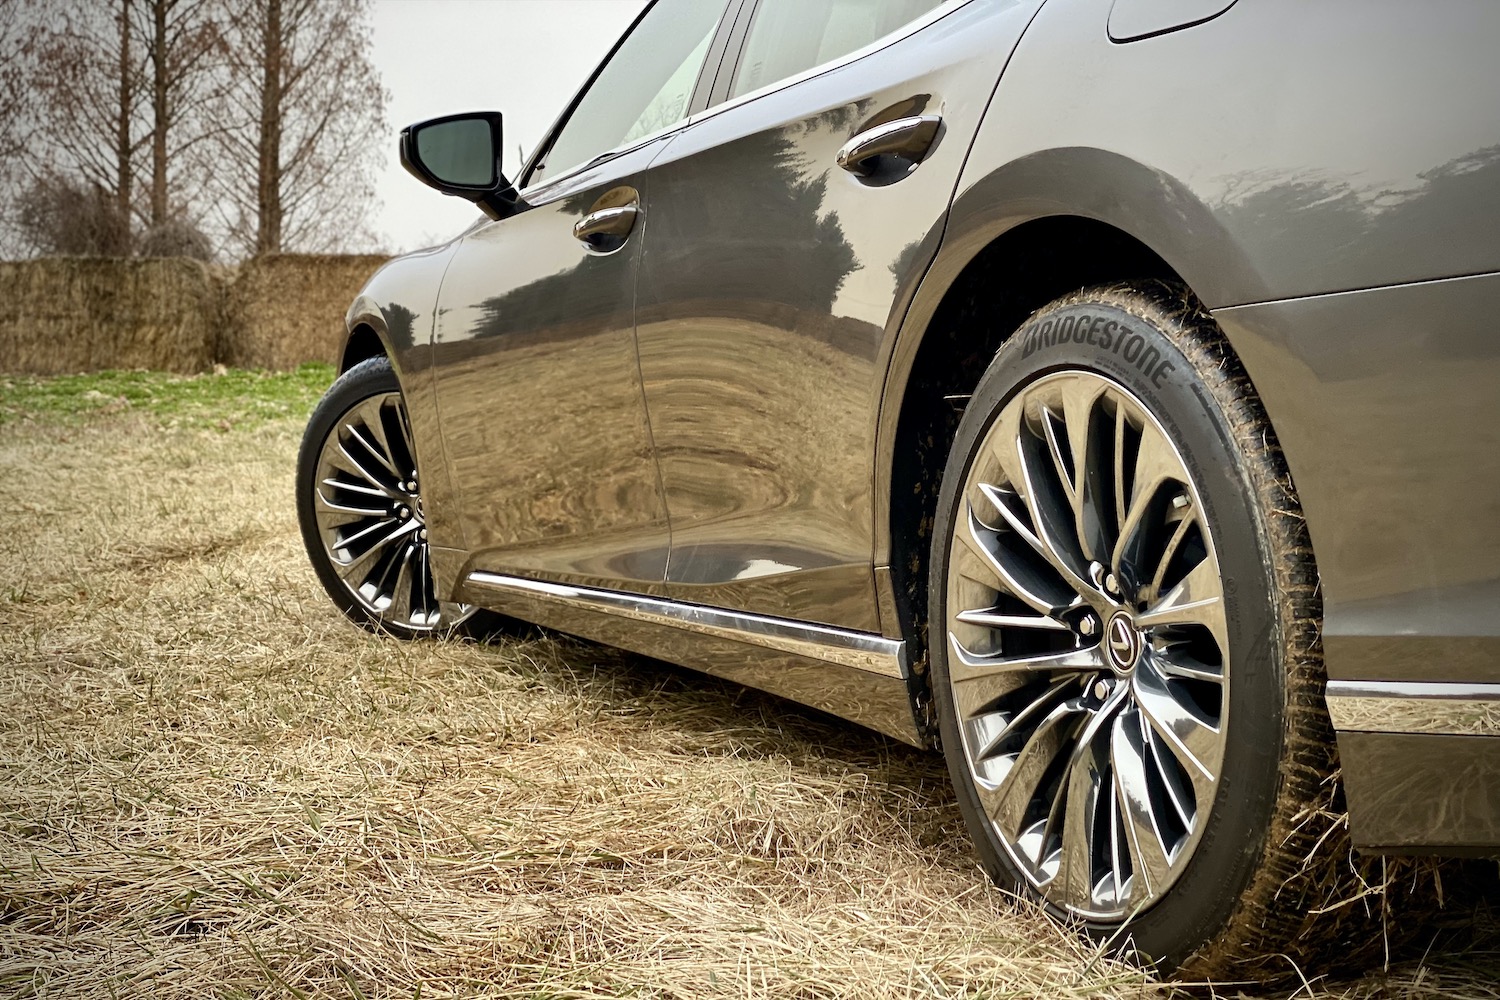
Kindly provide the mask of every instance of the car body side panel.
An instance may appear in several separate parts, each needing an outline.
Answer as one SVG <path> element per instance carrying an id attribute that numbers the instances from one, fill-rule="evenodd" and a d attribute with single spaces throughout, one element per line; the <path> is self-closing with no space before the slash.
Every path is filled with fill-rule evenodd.
<path id="1" fill-rule="evenodd" d="M 879 405 L 881 342 L 893 334 L 937 245 L 954 185 L 995 82 L 1037 1 L 962 5 L 928 26 L 841 66 L 707 115 L 674 139 L 650 170 L 650 222 L 638 293 L 638 335 L 649 413 L 673 527 L 667 593 L 685 600 L 871 631 L 880 629 L 871 564 L 873 417 Z M 916 169 L 863 180 L 835 166 L 838 149 L 872 124 L 919 115 L 940 115 L 944 122 L 936 143 Z"/>
<path id="2" fill-rule="evenodd" d="M 1215 315 L 1251 373 L 1276 427 L 1303 503 L 1323 581 L 1324 641 L 1330 679 L 1500 681 L 1500 328 L 1500 274 L 1419 283 L 1219 310 Z"/>
<path id="3" fill-rule="evenodd" d="M 1494 791 L 1500 784 L 1500 737 L 1374 732 L 1353 732 L 1339 734 L 1344 780 L 1350 812 L 1350 834 L 1357 847 L 1384 853 L 1428 853 L 1493 855 L 1500 842 L 1500 798 Z"/>
<path id="4" fill-rule="evenodd" d="M 463 239 L 444 277 L 434 338 L 437 400 L 450 475 L 461 504 L 462 545 L 470 556 L 467 567 L 634 590 L 656 588 L 664 573 L 669 536 L 640 388 L 633 320 L 636 265 L 648 221 L 641 213 L 623 246 L 608 255 L 591 252 L 573 234 L 574 225 L 594 210 L 640 201 L 646 166 L 662 147 L 659 139 L 527 195 L 527 205 L 515 215 L 481 226 Z"/>
<path id="5" fill-rule="evenodd" d="M 450 478 L 435 400 L 433 355 L 431 345 L 439 287 L 459 240 L 447 244 L 401 256 L 383 265 L 368 281 L 348 311 L 345 322 L 350 331 L 366 326 L 380 339 L 402 386 L 421 473 L 425 521 L 434 549 L 440 593 L 449 594 L 462 562 L 439 557 L 439 550 L 463 549 L 459 510 Z"/>
<path id="6" fill-rule="evenodd" d="M 1040 12 L 1014 55 L 978 137 L 959 189 L 953 226 L 959 240 L 978 227 L 993 235 L 1029 217 L 1057 214 L 1086 215 L 1124 228 L 1164 257 L 1211 307 L 1500 270 L 1500 245 L 1493 233 L 1500 214 L 1500 73 L 1489 53 L 1500 34 L 1500 6 L 1460 1 L 1430 4 L 1273 0 L 1238 4 L 1205 24 L 1125 44 L 1111 43 L 1104 28 L 1110 0 L 1051 0 Z"/>

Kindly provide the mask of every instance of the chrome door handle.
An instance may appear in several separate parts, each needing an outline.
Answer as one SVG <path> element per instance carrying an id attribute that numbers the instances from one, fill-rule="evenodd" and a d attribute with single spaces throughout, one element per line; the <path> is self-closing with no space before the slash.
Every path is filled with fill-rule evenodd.
<path id="1" fill-rule="evenodd" d="M 588 214 L 578 221 L 573 228 L 573 235 L 592 250 L 616 249 L 631 232 L 640 208 L 634 204 L 599 209 Z"/>
<path id="2" fill-rule="evenodd" d="M 913 164 L 920 163 L 930 150 L 937 138 L 942 119 L 934 114 L 901 118 L 872 127 L 855 136 L 838 151 L 836 158 L 838 166 L 859 176 L 871 176 L 878 167 L 878 157 L 891 156 L 908 161 Z"/>

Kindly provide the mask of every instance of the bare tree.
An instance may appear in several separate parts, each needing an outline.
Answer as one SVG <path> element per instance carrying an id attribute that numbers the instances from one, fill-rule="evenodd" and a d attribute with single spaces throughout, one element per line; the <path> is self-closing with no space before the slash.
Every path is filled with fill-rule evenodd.
<path id="1" fill-rule="evenodd" d="M 36 101 L 33 111 L 34 136 L 25 165 L 27 188 L 46 187 L 60 177 L 75 177 L 78 189 L 109 194 L 120 216 L 129 221 L 134 208 L 135 168 L 146 138 L 138 100 L 142 79 L 141 68 L 133 51 L 132 0 L 111 0 L 107 7 L 75 3 L 54 10 L 52 19 L 35 41 L 35 57 L 31 69 Z"/>
<path id="2" fill-rule="evenodd" d="M 224 51 L 220 0 L 134 0 L 139 19 L 135 31 L 144 39 L 147 61 L 144 77 L 149 90 L 151 182 L 147 218 L 152 228 L 164 226 L 196 196 L 198 186 L 179 176 L 168 186 L 173 166 L 185 160 L 188 150 L 212 135 L 215 126 L 208 111 L 223 84 L 223 74 L 215 72 L 218 58 Z M 122 54 L 122 74 L 126 59 Z"/>
<path id="3" fill-rule="evenodd" d="M 29 18 L 32 5 L 28 0 L 0 0 L 0 163 L 10 163 L 23 154 L 30 127 L 30 90 L 27 79 L 33 58 L 39 29 Z"/>
<path id="4" fill-rule="evenodd" d="M 211 182 L 217 223 L 246 255 L 290 251 L 321 252 L 368 248 L 373 242 L 367 211 L 374 207 L 373 183 L 388 96 L 370 59 L 370 0 L 248 0 L 236 6 L 230 16 L 227 47 L 228 85 L 219 119 L 231 124 L 213 136 Z"/>
<path id="5" fill-rule="evenodd" d="M 33 5 L 31 0 L 0 0 L 0 200 L 0 255 L 9 256 L 19 252 L 15 193 L 23 175 L 22 166 L 33 125 L 31 90 L 28 79 L 33 64 L 39 28 L 29 18 Z"/>
<path id="6" fill-rule="evenodd" d="M 46 202 L 43 193 L 69 189 L 85 192 L 94 201 L 102 191 L 111 198 L 128 234 L 133 230 L 194 229 L 203 188 L 195 173 L 186 169 L 188 155 L 215 126 L 210 107 L 226 77 L 218 70 L 222 45 L 223 0 L 50 0 L 44 5 L 33 5 L 31 21 L 24 78 L 34 102 L 25 110 L 30 132 L 11 187 Z M 52 211 L 31 213 L 29 226 L 62 216 Z M 78 241 L 60 234 L 57 243 L 72 245 Z M 26 0 L 0 0 L 7 4 L 30 3 Z M 33 227 L 29 242 L 39 244 Z M 148 177 L 144 190 L 137 178 Z"/>

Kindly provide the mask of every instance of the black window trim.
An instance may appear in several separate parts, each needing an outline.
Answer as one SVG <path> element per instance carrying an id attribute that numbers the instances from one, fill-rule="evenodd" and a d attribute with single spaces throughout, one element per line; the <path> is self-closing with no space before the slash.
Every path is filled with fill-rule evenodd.
<path id="1" fill-rule="evenodd" d="M 738 33 L 732 61 L 726 57 L 727 72 L 721 69 L 709 107 L 688 121 L 693 123 L 826 74 L 895 44 L 941 20 L 975 0 L 945 0 L 914 20 L 858 49 L 733 98 L 728 96 L 745 50 L 754 16 L 764 0 L 744 0 L 746 9 L 743 16 L 744 26 Z"/>
<path id="2" fill-rule="evenodd" d="M 753 0 L 718 0 L 724 9 L 693 89 L 685 117 L 677 123 L 603 152 L 589 160 L 532 184 L 531 176 L 538 165 L 544 162 L 558 136 L 606 66 L 654 8 L 658 0 L 650 0 L 630 26 L 618 39 L 548 130 L 519 173 L 517 186 L 526 201 L 526 195 L 545 191 L 554 184 L 585 170 L 656 141 L 685 127 L 707 106 L 732 34 L 739 25 L 741 13 Z"/>

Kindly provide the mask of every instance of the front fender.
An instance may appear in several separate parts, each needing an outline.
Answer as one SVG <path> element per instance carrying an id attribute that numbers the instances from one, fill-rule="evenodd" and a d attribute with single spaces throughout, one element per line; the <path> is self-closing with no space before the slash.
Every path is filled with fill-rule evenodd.
<path id="1" fill-rule="evenodd" d="M 449 598 L 462 562 L 463 541 L 438 413 L 432 343 L 434 323 L 443 276 L 461 240 L 457 239 L 447 244 L 396 258 L 380 268 L 357 295 L 346 315 L 347 334 L 339 356 L 348 351 L 351 337 L 372 335 L 378 338 L 400 382 L 408 414 L 422 490 L 424 513 L 431 543 L 436 585 L 442 598 Z"/>

